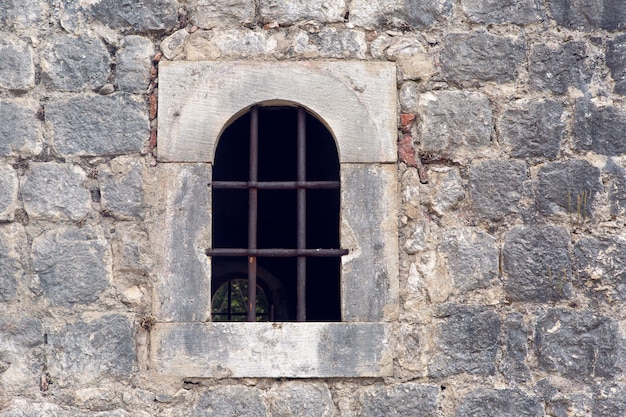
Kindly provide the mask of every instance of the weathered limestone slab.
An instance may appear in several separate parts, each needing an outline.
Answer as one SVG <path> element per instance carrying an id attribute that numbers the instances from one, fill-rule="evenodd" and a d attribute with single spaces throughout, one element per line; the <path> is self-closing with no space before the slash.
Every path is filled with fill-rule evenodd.
<path id="1" fill-rule="evenodd" d="M 376 165 L 344 164 L 341 175 L 342 189 L 341 247 L 350 250 L 349 254 L 342 257 L 342 320 L 347 321 L 380 321 L 397 308 L 398 290 L 397 192 L 396 169 L 395 165 Z"/>
<path id="2" fill-rule="evenodd" d="M 194 24 L 203 29 L 207 29 L 229 27 L 237 27 L 251 24 L 254 20 L 255 16 L 255 2 L 247 0 L 225 0 L 217 2 L 213 0 L 196 0 L 191 5 L 190 17 Z"/>
<path id="3" fill-rule="evenodd" d="M 14 221 L 14 213 L 17 207 L 19 184 L 16 171 L 9 165 L 0 164 L 0 221 Z"/>
<path id="4" fill-rule="evenodd" d="M 295 0 L 287 2 L 282 0 L 259 0 L 259 7 L 260 19 L 264 22 L 277 22 L 282 25 L 290 25 L 299 21 L 312 20 L 322 23 L 330 23 L 343 22 L 347 9 L 346 0 Z"/>
<path id="5" fill-rule="evenodd" d="M 440 386 L 424 385 L 409 382 L 401 384 L 386 386 L 374 385 L 359 390 L 356 394 L 358 415 L 372 417 L 385 417 L 390 415 L 390 411 L 393 410 L 393 415 L 400 417 L 433 417 L 437 415 Z"/>
<path id="6" fill-rule="evenodd" d="M 24 254 L 27 250 L 27 240 L 23 225 L 14 223 L 7 225 L 0 225 L 0 265 L 3 265 L 0 269 L 0 302 L 7 302 L 16 299 L 18 281 L 21 282 L 28 265 L 24 265 L 23 258 Z"/>
<path id="7" fill-rule="evenodd" d="M 117 155 L 127 153 L 138 153 L 142 145 L 149 137 L 149 128 L 147 107 L 143 99 L 125 94 L 113 94 L 105 96 L 81 96 L 51 100 L 46 107 L 46 119 L 51 122 L 54 133 L 54 144 L 56 148 L 62 155 L 71 156 L 98 155 Z"/>
<path id="8" fill-rule="evenodd" d="M 392 358 L 387 324 L 377 323 L 208 323 L 158 323 L 152 328 L 151 356 L 154 368 L 158 373 L 182 377 L 267 377 L 274 378 L 287 377 L 300 378 L 323 377 L 361 377 L 388 376 L 392 374 Z"/>
<path id="9" fill-rule="evenodd" d="M 270 390 L 266 396 L 272 417 L 330 417 L 335 415 L 335 406 L 330 391 L 326 385 L 315 383 L 311 381 L 289 381 Z"/>
<path id="10" fill-rule="evenodd" d="M 538 0 L 462 0 L 463 9 L 471 21 L 477 23 L 490 23 L 494 24 L 511 23 L 522 25 L 540 21 L 543 15 Z"/>
<path id="11" fill-rule="evenodd" d="M 161 61 L 159 68 L 159 133 L 158 156 L 160 161 L 181 162 L 212 162 L 218 137 L 224 127 L 252 105 L 263 102 L 275 104 L 299 103 L 323 120 L 337 140 L 341 162 L 394 162 L 396 158 L 396 97 L 395 66 L 389 63 L 375 62 L 167 62 Z"/>
<path id="12" fill-rule="evenodd" d="M 455 413 L 455 417 L 540 417 L 545 415 L 542 405 L 539 399 L 525 393 L 518 389 L 502 389 L 498 390 L 480 389 L 468 394 L 462 401 Z"/>
<path id="13" fill-rule="evenodd" d="M 5 100 L 0 100 L 0 156 L 5 156 L 20 155 L 27 156 L 41 152 L 41 141 L 39 123 L 35 116 L 36 110 L 29 106 L 25 106 L 17 102 Z"/>
<path id="14" fill-rule="evenodd" d="M 53 36 L 44 46 L 41 62 L 42 72 L 42 80 L 47 88 L 60 91 L 81 91 L 85 89 L 94 89 L 105 84 L 109 73 L 109 62 L 110 58 L 107 48 L 100 39 L 89 37 L 77 37 L 70 35 Z"/>
<path id="15" fill-rule="evenodd" d="M 14 35 L 9 33 L 0 33 L 0 87 L 11 91 L 24 92 L 32 89 L 35 85 L 35 76 L 34 55 L 32 47 L 25 42 Z"/>
<path id="16" fill-rule="evenodd" d="M 207 164 L 159 164 L 156 169 L 156 189 L 149 194 L 156 200 L 147 202 L 154 209 L 149 228 L 149 234 L 153 245 L 156 264 L 156 275 L 154 313 L 159 321 L 178 322 L 207 321 L 210 316 L 210 283 L 211 271 L 210 260 L 205 254 L 205 250 L 211 247 L 211 197 L 210 193 L 211 167 Z"/>
<path id="17" fill-rule="evenodd" d="M 617 322 L 610 318 L 596 315 L 588 311 L 575 311 L 552 309 L 538 319 L 536 330 L 535 345 L 539 366 L 546 371 L 553 372 L 566 377 L 582 380 L 594 377 L 613 377 L 618 370 L 616 365 L 619 357 L 619 344 L 620 340 Z"/>
<path id="18" fill-rule="evenodd" d="M 87 215 L 90 209 L 91 202 L 90 193 L 83 185 L 86 178 L 85 172 L 79 166 L 49 162 L 47 163 L 32 163 L 21 184 L 21 191 L 25 209 L 29 216 L 39 219 L 53 220 L 66 219 L 79 220 Z"/>
<path id="19" fill-rule="evenodd" d="M 132 93 L 145 93 L 150 80 L 150 70 L 152 65 L 152 61 L 155 51 L 155 47 L 150 39 L 142 36 L 131 35 L 123 38 L 121 44 L 121 48 L 117 51 L 116 74 L 116 80 L 120 91 Z"/>
<path id="20" fill-rule="evenodd" d="M 38 275 L 44 294 L 52 304 L 67 306 L 92 303 L 108 288 L 111 274 L 111 259 L 110 248 L 107 241 L 102 237 L 100 230 L 79 229 L 75 227 L 62 227 L 45 232 L 34 239 L 32 246 L 32 271 Z"/>

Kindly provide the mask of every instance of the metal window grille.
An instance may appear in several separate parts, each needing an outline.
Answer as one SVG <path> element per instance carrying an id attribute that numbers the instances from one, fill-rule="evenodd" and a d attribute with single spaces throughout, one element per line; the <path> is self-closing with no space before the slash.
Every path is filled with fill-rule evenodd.
<path id="1" fill-rule="evenodd" d="M 306 248 L 306 206 L 307 190 L 314 189 L 339 189 L 341 181 L 306 181 L 306 110 L 298 106 L 297 115 L 297 181 L 258 181 L 259 147 L 259 115 L 258 106 L 253 106 L 250 111 L 250 135 L 249 176 L 248 181 L 216 181 L 212 182 L 213 189 L 248 189 L 248 248 L 214 248 L 205 250 L 207 255 L 213 257 L 248 257 L 248 294 L 247 321 L 252 322 L 256 321 L 257 257 L 297 257 L 296 266 L 297 283 L 296 287 L 297 301 L 296 320 L 300 322 L 306 321 L 306 262 L 308 257 L 339 257 L 347 254 L 348 250 L 336 248 Z M 281 248 L 257 249 L 258 190 L 297 190 L 297 248 Z"/>

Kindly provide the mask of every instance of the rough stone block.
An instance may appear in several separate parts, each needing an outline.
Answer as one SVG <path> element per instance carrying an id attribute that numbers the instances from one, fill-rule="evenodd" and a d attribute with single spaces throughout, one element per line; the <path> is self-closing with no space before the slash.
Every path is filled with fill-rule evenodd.
<path id="1" fill-rule="evenodd" d="M 28 267 L 23 261 L 22 257 L 26 250 L 26 245 L 27 241 L 23 226 L 19 224 L 12 224 L 8 225 L 0 225 L 0 263 L 3 267 L 0 270 L 0 302 L 9 302 L 16 298 L 18 282 L 22 282 L 24 274 Z"/>
<path id="2" fill-rule="evenodd" d="M 522 314 L 518 313 L 509 313 L 505 323 L 506 341 L 504 359 L 501 364 L 501 370 L 507 380 L 518 383 L 523 383 L 530 380 L 530 370 L 526 362 L 526 358 L 528 353 L 527 329 L 524 323 L 524 318 Z"/>
<path id="3" fill-rule="evenodd" d="M 152 59 L 155 53 L 155 49 L 153 44 L 150 39 L 140 36 L 133 35 L 122 38 L 121 47 L 117 52 L 116 75 L 116 80 L 120 91 L 132 93 L 145 93 L 150 81 L 150 70 L 152 66 Z"/>
<path id="4" fill-rule="evenodd" d="M 455 305 L 443 305 L 438 314 L 442 321 L 439 327 L 439 335 L 436 342 L 437 351 L 428 366 L 429 375 L 436 378 L 465 373 L 476 375 L 492 375 L 495 371 L 495 359 L 497 354 L 500 331 L 500 321 L 497 315 L 493 310 L 482 307 Z"/>
<path id="5" fill-rule="evenodd" d="M 51 303 L 64 306 L 93 303 L 109 286 L 111 270 L 111 258 L 109 244 L 96 230 L 80 229 L 72 227 L 63 227 L 45 232 L 34 239 L 32 246 L 32 270 L 38 275 L 41 286 L 46 297 Z"/>
<path id="6" fill-rule="evenodd" d="M 330 417 L 335 415 L 335 406 L 330 392 L 326 385 L 310 382 L 297 382 L 294 381 L 285 383 L 274 388 L 266 395 L 270 412 L 272 417 Z"/>
<path id="7" fill-rule="evenodd" d="M 0 9 L 0 22 L 9 27 L 26 28 L 34 27 L 45 21 L 49 3 L 47 1 L 33 0 L 4 0 Z"/>
<path id="8" fill-rule="evenodd" d="M 626 240 L 615 237 L 605 236 L 597 239 L 590 237 L 584 238 L 578 241 L 574 248 L 575 264 L 579 283 L 591 297 L 595 298 L 602 303 L 610 303 L 626 300 Z"/>
<path id="9" fill-rule="evenodd" d="M 479 216 L 493 220 L 502 219 L 509 215 L 514 215 L 518 213 L 518 204 L 524 192 L 524 183 L 527 179 L 527 167 L 525 163 L 517 161 L 499 160 L 489 160 L 473 165 L 470 169 L 470 194 L 473 207 Z"/>
<path id="10" fill-rule="evenodd" d="M 263 392 L 259 388 L 233 385 L 226 385 L 210 388 L 201 394 L 193 413 L 193 417 L 214 417 L 231 416 L 254 417 L 267 417 L 268 415 L 262 396 Z"/>
<path id="11" fill-rule="evenodd" d="M 40 321 L 33 318 L 7 316 L 0 316 L 0 389 L 5 395 L 10 394 L 19 395 L 32 388 L 33 384 L 41 370 L 43 365 L 40 347 L 44 341 L 44 330 Z M 2 257 L 0 248 L 0 261 Z"/>
<path id="12" fill-rule="evenodd" d="M 457 207 L 465 198 L 465 188 L 459 170 L 455 168 L 451 168 L 442 178 L 441 181 L 438 185 L 438 189 L 433 197 L 432 204 L 432 209 L 437 215 L 442 216 Z"/>
<path id="13" fill-rule="evenodd" d="M 157 270 L 155 313 L 159 321 L 176 322 L 204 321 L 209 319 L 211 268 L 209 259 L 205 254 L 205 250 L 211 247 L 211 197 L 210 193 L 211 167 L 207 164 L 161 164 L 157 166 L 155 188 L 153 192 L 146 190 L 146 198 L 156 198 L 147 202 L 147 206 L 153 208 L 149 232 L 156 258 Z"/>
<path id="14" fill-rule="evenodd" d="M 352 0 L 350 7 L 350 22 L 357 26 L 372 30 L 388 27 L 392 27 L 418 29 L 424 29 L 451 12 L 453 2 L 448 0 L 443 1 L 435 0 L 413 1 L 398 0 L 382 1 Z"/>
<path id="15" fill-rule="evenodd" d="M 537 196 L 537 204 L 539 212 L 546 215 L 565 212 L 579 220 L 590 217 L 593 211 L 593 204 L 597 193 L 602 192 L 603 187 L 600 181 L 600 170 L 584 160 L 569 160 L 565 162 L 548 163 L 538 171 Z"/>
<path id="16" fill-rule="evenodd" d="M 9 33 L 0 33 L 0 88 L 2 88 L 17 92 L 24 92 L 32 89 L 35 85 L 35 69 L 33 57 L 34 55 L 32 47 L 14 35 Z"/>
<path id="17" fill-rule="evenodd" d="M 190 17 L 192 22 L 200 28 L 205 29 L 246 26 L 251 24 L 254 20 L 255 16 L 255 2 L 247 0 L 223 0 L 218 2 L 211 0 L 196 0 L 191 4 Z"/>
<path id="18" fill-rule="evenodd" d="M 624 139 L 624 133 L 626 130 L 626 111 L 610 105 L 598 105 L 587 98 L 581 98 L 577 100 L 574 115 L 574 124 L 573 131 L 575 135 L 574 144 L 578 149 L 589 150 L 599 154 L 611 156 L 626 154 L 626 142 Z"/>
<path id="19" fill-rule="evenodd" d="M 342 167 L 341 177 L 342 189 L 341 204 L 342 210 L 340 243 L 342 248 L 347 248 L 351 252 L 342 258 L 342 316 L 344 321 L 382 321 L 386 311 L 393 311 L 397 307 L 398 289 L 397 278 L 398 272 L 397 215 L 396 189 L 397 185 L 395 165 L 388 164 L 375 166 L 356 164 L 349 164 Z"/>
<path id="20" fill-rule="evenodd" d="M 155 370 L 160 374 L 167 376 L 210 378 L 231 378 L 253 377 L 284 378 L 379 377 L 392 375 L 393 367 L 389 338 L 390 326 L 383 323 L 325 323 L 315 322 L 293 323 L 286 322 L 278 323 L 263 322 L 253 323 L 239 323 L 197 322 L 193 323 L 158 323 L 151 330 L 151 359 Z"/>
<path id="21" fill-rule="evenodd" d="M 53 127 L 55 148 L 63 155 L 70 156 L 99 155 L 115 155 L 127 153 L 138 153 L 143 143 L 149 136 L 149 128 L 146 105 L 142 99 L 123 94 L 115 94 L 106 96 L 85 96 L 55 99 L 50 101 L 46 108 L 46 117 Z"/>
<path id="22" fill-rule="evenodd" d="M 43 416 L 66 417 L 145 417 L 145 414 L 140 411 L 132 415 L 124 410 L 118 409 L 109 411 L 91 412 L 85 412 L 78 408 L 74 407 L 63 407 L 53 403 L 41 402 L 35 402 L 17 397 L 14 397 L 0 412 L 0 417 L 38 417 Z"/>
<path id="23" fill-rule="evenodd" d="M 506 290 L 509 298 L 514 301 L 524 301 L 543 302 L 563 299 L 569 296 L 571 289 L 572 266 L 568 250 L 570 239 L 568 231 L 564 228 L 551 226 L 537 227 L 527 227 L 521 226 L 513 229 L 506 235 L 502 253 L 503 259 L 503 269 L 508 278 L 506 284 Z"/>
<path id="24" fill-rule="evenodd" d="M 608 185 L 609 199 L 611 207 L 611 214 L 617 216 L 626 211 L 626 169 L 617 164 L 613 161 L 610 158 L 605 168 L 609 175 L 609 181 Z"/>
<path id="25" fill-rule="evenodd" d="M 148 275 L 147 271 L 153 264 L 152 254 L 147 233 L 141 225 L 128 222 L 118 222 L 115 226 L 115 234 L 116 238 L 113 242 L 114 268 L 118 271 L 128 272 Z"/>
<path id="26" fill-rule="evenodd" d="M 558 24 L 575 30 L 586 30 L 605 29 L 611 31 L 626 28 L 626 10 L 622 0 L 549 0 L 548 3 L 553 17 Z"/>
<path id="27" fill-rule="evenodd" d="M 584 42 L 567 42 L 569 43 L 560 44 L 554 48 L 544 45 L 538 45 L 532 48 L 530 54 L 530 76 L 531 84 L 534 88 L 542 90 L 548 90 L 558 94 L 564 94 L 568 91 L 568 87 L 573 87 L 579 90 L 586 91 L 586 85 L 590 82 L 592 69 L 587 61 L 588 54 Z"/>
<path id="28" fill-rule="evenodd" d="M 48 336 L 48 343 L 50 347 L 49 366 L 49 373 L 53 375 L 60 386 L 80 386 L 84 384 L 101 384 L 105 381 L 112 379 L 120 382 L 130 377 L 134 371 L 136 358 L 135 353 L 133 329 L 131 321 L 128 317 L 116 314 L 99 315 L 92 319 L 82 318 L 77 321 L 62 328 L 52 330 Z"/>
<path id="29" fill-rule="evenodd" d="M 575 312 L 566 310 L 552 309 L 538 319 L 536 328 L 535 347 L 539 365 L 543 370 L 578 380 L 583 380 L 595 377 L 612 378 L 617 371 L 616 363 L 619 355 L 619 336 L 618 323 L 611 318 L 595 315 L 588 311 Z"/>
<path id="30" fill-rule="evenodd" d="M 347 9 L 346 0 L 296 0 L 288 2 L 280 0 L 259 0 L 259 12 L 261 21 L 266 23 L 271 22 L 276 22 L 282 25 L 291 25 L 300 21 L 313 20 L 320 23 L 330 23 L 343 22 Z"/>
<path id="31" fill-rule="evenodd" d="M 474 228 L 450 228 L 443 232 L 442 241 L 440 248 L 444 258 L 448 273 L 452 279 L 457 294 L 490 286 L 499 274 L 499 252 L 494 238 L 480 229 Z"/>
<path id="32" fill-rule="evenodd" d="M 564 106 L 555 101 L 542 99 L 537 101 L 520 100 L 508 107 L 498 121 L 499 132 L 504 142 L 511 146 L 511 156 L 518 158 L 529 158 L 536 157 L 555 158 L 560 150 L 565 124 L 561 119 L 564 111 Z"/>
<path id="33" fill-rule="evenodd" d="M 435 417 L 438 413 L 438 399 L 440 390 L 439 386 L 415 384 L 411 382 L 387 386 L 374 385 L 358 390 L 356 394 L 357 406 L 356 404 L 357 415 L 361 416 L 376 417 L 383 417 L 391 415 L 399 417 Z"/>
<path id="34" fill-rule="evenodd" d="M 593 409 L 592 413 L 593 417 L 609 417 L 626 415 L 626 386 L 622 384 L 613 384 L 599 383 L 594 386 L 593 401 Z"/>
<path id="35" fill-rule="evenodd" d="M 310 38 L 313 44 L 317 46 L 322 57 L 343 59 L 347 58 L 360 59 L 364 59 L 367 51 L 367 44 L 364 32 L 353 30 L 346 30 L 329 27 L 325 27 L 320 31 L 319 36 Z"/>
<path id="36" fill-rule="evenodd" d="M 611 72 L 611 76 L 615 82 L 614 92 L 619 94 L 626 95 L 626 35 L 622 35 L 608 42 L 605 55 L 606 62 Z"/>
<path id="37" fill-rule="evenodd" d="M 144 218 L 145 213 L 143 205 L 144 200 L 143 196 L 142 177 L 145 167 L 144 159 L 140 157 L 129 157 L 123 156 L 111 160 L 107 167 L 99 170 L 98 177 L 101 193 L 101 204 L 104 209 L 109 211 L 113 217 L 124 219 L 140 219 Z"/>
<path id="38" fill-rule="evenodd" d="M 519 68 L 525 59 L 525 45 L 520 41 L 513 38 L 497 36 L 482 32 L 474 33 L 454 33 L 446 35 L 442 42 L 444 46 L 441 53 L 441 62 L 443 77 L 451 82 L 458 83 L 464 86 L 475 86 L 488 81 L 503 83 L 516 79 Z"/>
<path id="39" fill-rule="evenodd" d="M 490 146 L 491 140 L 491 123 L 492 113 L 490 104 L 486 94 L 461 91 L 442 91 L 440 92 L 431 92 L 420 95 L 418 102 L 417 111 L 419 119 L 418 124 L 418 132 L 421 143 L 421 149 L 425 152 L 451 154 L 461 150 L 474 151 L 482 147 Z"/>
<path id="40" fill-rule="evenodd" d="M 42 80 L 47 88 L 60 91 L 81 91 L 85 89 L 95 89 L 105 84 L 109 73 L 110 58 L 107 48 L 100 39 L 87 37 L 76 37 L 72 35 L 59 35 L 51 38 L 44 47 L 41 61 L 42 73 Z"/>
<path id="41" fill-rule="evenodd" d="M 537 22 L 541 20 L 543 15 L 540 4 L 537 0 L 462 0 L 463 10 L 472 22 L 477 23 L 497 24 L 510 23 L 521 25 Z"/>
<path id="42" fill-rule="evenodd" d="M 403 82 L 399 92 L 399 99 L 401 107 L 401 111 L 404 112 L 414 113 L 417 112 L 418 98 L 418 83 L 414 81 Z"/>
<path id="43" fill-rule="evenodd" d="M 39 123 L 35 117 L 36 111 L 30 107 L 21 105 L 17 102 L 0 100 L 0 156 L 13 156 L 18 155 L 29 156 L 37 153 L 41 151 L 41 141 Z"/>
<path id="44" fill-rule="evenodd" d="M 88 214 L 91 206 L 91 199 L 89 191 L 83 186 L 86 176 L 82 169 L 74 165 L 49 162 L 50 163 L 31 163 L 21 185 L 21 192 L 25 210 L 30 217 L 37 219 L 56 220 L 63 219 L 80 220 Z"/>
<path id="45" fill-rule="evenodd" d="M 544 415 L 544 411 L 540 401 L 518 389 L 502 389 L 498 390 L 480 389 L 472 392 L 463 398 L 455 413 L 455 417 L 540 417 Z"/>
<path id="46" fill-rule="evenodd" d="M 16 172 L 10 165 L 0 165 L 0 222 L 5 221 L 13 221 L 16 208 L 17 209 L 19 184 Z"/>

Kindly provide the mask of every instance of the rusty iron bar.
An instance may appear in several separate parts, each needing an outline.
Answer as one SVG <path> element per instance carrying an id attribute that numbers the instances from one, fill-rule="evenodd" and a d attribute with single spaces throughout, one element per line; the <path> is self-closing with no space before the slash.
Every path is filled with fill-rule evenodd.
<path id="1" fill-rule="evenodd" d="M 249 181 L 254 182 L 258 182 L 258 127 L 259 123 L 258 112 L 258 107 L 254 106 L 251 110 L 250 127 L 250 146 Z M 255 256 L 248 256 L 248 307 L 247 322 L 256 322 L 256 288 L 257 266 L 257 260 Z M 257 188 L 249 188 L 249 195 L 248 237 L 248 249 L 256 249 L 257 245 L 257 227 L 258 197 Z"/>
<path id="2" fill-rule="evenodd" d="M 326 249 L 322 248 L 314 249 L 291 249 L 279 248 L 257 249 L 235 248 L 213 248 L 211 249 L 206 249 L 204 253 L 208 256 L 225 256 L 242 257 L 246 256 L 265 257 L 295 257 L 299 256 L 314 257 L 339 257 L 349 253 L 348 249 Z"/>
<path id="3" fill-rule="evenodd" d="M 340 181 L 284 181 L 266 182 L 236 181 L 213 181 L 212 186 L 216 189 L 245 189 L 254 188 L 268 190 L 288 190 L 305 188 L 308 189 L 336 189 L 340 187 Z"/>
<path id="4" fill-rule="evenodd" d="M 303 107 L 299 107 L 297 121 L 297 178 L 298 182 L 302 183 L 306 181 L 306 112 Z M 302 255 L 298 255 L 297 260 L 297 311 L 296 320 L 303 323 L 306 319 L 306 256 Z M 302 250 L 306 248 L 306 188 L 297 188 L 297 249 Z"/>

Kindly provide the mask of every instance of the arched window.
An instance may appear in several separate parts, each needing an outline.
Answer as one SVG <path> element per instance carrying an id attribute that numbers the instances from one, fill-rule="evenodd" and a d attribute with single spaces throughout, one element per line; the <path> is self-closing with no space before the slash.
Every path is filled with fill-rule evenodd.
<path id="1" fill-rule="evenodd" d="M 241 321 L 243 301 L 248 321 L 341 321 L 340 256 L 348 252 L 339 248 L 340 166 L 334 138 L 321 122 L 301 106 L 254 106 L 224 130 L 218 143 L 213 166 L 212 197 L 212 231 L 213 247 L 206 252 L 212 257 L 212 309 L 215 320 Z M 247 272 L 227 278 L 223 271 L 234 269 Z M 274 289 L 268 292 L 270 285 L 268 275 L 274 283 Z M 258 274 L 261 269 L 267 273 Z"/>

